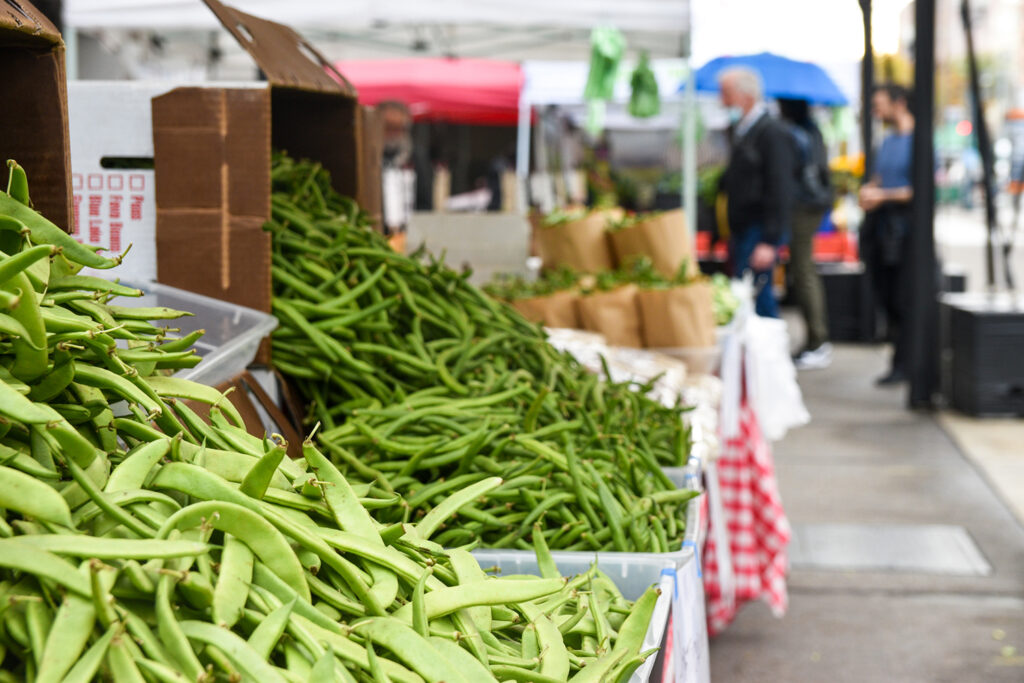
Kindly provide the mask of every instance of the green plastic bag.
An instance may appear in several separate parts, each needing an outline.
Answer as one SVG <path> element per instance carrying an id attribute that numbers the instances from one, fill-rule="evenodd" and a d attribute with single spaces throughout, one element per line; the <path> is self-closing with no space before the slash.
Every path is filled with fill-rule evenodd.
<path id="1" fill-rule="evenodd" d="M 660 99 L 657 81 L 654 73 L 649 64 L 648 54 L 644 52 L 641 56 L 638 64 L 631 76 L 631 95 L 628 107 L 629 114 L 637 118 L 648 118 L 657 115 L 660 111 Z"/>
<path id="2" fill-rule="evenodd" d="M 584 99 L 589 101 L 594 100 L 606 101 L 612 99 L 618 67 L 625 49 L 625 39 L 622 33 L 617 29 L 609 27 L 600 27 L 593 29 L 591 37 L 591 54 L 589 74 L 584 93 Z"/>

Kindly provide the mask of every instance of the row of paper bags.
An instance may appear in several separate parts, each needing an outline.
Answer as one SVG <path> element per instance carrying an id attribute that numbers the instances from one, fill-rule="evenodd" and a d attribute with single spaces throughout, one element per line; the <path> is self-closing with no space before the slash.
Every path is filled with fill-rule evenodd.
<path id="1" fill-rule="evenodd" d="M 546 296 L 515 300 L 510 303 L 529 320 L 541 323 L 547 327 L 581 329 L 602 334 L 610 345 L 639 348 L 709 348 L 716 344 L 711 285 L 704 281 L 697 281 L 689 284 L 664 288 L 642 288 L 630 283 L 606 292 L 582 293 L 576 290 L 564 290 Z"/>
<path id="2" fill-rule="evenodd" d="M 545 268 L 569 267 L 580 272 L 595 273 L 613 269 L 617 266 L 625 265 L 635 256 L 648 256 L 658 271 L 668 278 L 674 277 L 685 261 L 689 273 L 699 273 L 682 209 L 653 214 L 630 227 L 617 230 L 608 230 L 609 225 L 623 216 L 621 209 L 592 211 L 580 219 L 545 227 L 541 221 L 534 221 L 535 248 Z"/>

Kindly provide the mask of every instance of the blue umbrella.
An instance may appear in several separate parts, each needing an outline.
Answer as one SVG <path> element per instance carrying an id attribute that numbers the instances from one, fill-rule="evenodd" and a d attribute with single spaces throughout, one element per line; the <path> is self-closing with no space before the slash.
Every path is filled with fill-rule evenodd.
<path id="1" fill-rule="evenodd" d="M 764 86 L 765 97 L 803 99 L 812 103 L 836 106 L 848 104 L 848 100 L 824 70 L 816 64 L 793 60 L 770 53 L 766 52 L 752 55 L 716 58 L 707 63 L 695 73 L 697 91 L 718 92 L 717 75 L 725 69 L 742 66 L 760 73 Z"/>

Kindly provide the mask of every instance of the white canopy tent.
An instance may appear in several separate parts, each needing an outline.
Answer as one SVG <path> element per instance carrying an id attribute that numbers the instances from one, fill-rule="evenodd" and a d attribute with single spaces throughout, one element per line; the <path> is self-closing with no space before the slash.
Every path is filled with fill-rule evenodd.
<path id="1" fill-rule="evenodd" d="M 519 163 L 520 175 L 528 171 L 522 150 L 529 150 L 529 113 L 533 104 L 581 104 L 590 47 L 590 31 L 597 26 L 613 26 L 624 32 L 629 56 L 645 49 L 653 58 L 673 57 L 655 68 L 663 98 L 673 98 L 688 64 L 691 0 L 462 0 L 349 0 L 340 3 L 323 0 L 227 0 L 227 4 L 249 13 L 295 27 L 321 46 L 321 36 L 346 49 L 361 45 L 375 56 L 441 55 L 511 59 L 530 64 L 530 60 L 571 59 L 576 62 L 533 61 L 529 69 L 521 107 Z M 68 48 L 68 76 L 76 77 L 76 32 L 117 29 L 152 31 L 215 31 L 220 27 L 216 18 L 201 0 L 64 0 L 64 33 Z M 692 209 L 695 201 L 694 173 L 695 115 L 687 115 L 684 130 L 684 176 L 693 187 L 686 191 L 684 205 Z M 628 73 L 626 69 L 615 98 L 628 101 Z"/>
<path id="2" fill-rule="evenodd" d="M 587 109 L 583 94 L 589 71 L 589 63 L 582 61 L 523 61 L 524 86 L 521 93 L 517 145 L 517 173 L 523 188 L 529 176 L 531 136 L 534 108 L 556 106 L 578 126 L 582 127 L 587 115 Z M 633 118 L 624 107 L 630 96 L 630 77 L 636 65 L 636 59 L 623 60 L 618 70 L 613 98 L 604 116 L 603 127 L 607 129 L 635 129 L 660 130 L 678 128 L 680 108 L 671 104 L 681 104 L 682 98 L 678 91 L 687 71 L 685 59 L 652 60 L 650 65 L 656 76 L 663 107 L 659 115 L 644 119 Z"/>
<path id="3" fill-rule="evenodd" d="M 349 0 L 340 3 L 323 0 L 228 0 L 228 4 L 246 12 L 296 27 L 319 45 L 327 38 L 346 52 L 330 56 L 339 59 L 373 58 L 432 55 L 499 58 L 520 61 L 526 59 L 585 59 L 589 53 L 589 31 L 596 26 L 615 26 L 624 32 L 631 48 L 648 50 L 654 56 L 679 56 L 684 45 L 680 38 L 688 33 L 689 0 L 560 0 L 554 3 L 549 0 Z M 201 0 L 63 0 L 65 32 L 90 31 L 118 29 L 151 31 L 214 30 L 219 25 Z"/>
<path id="4" fill-rule="evenodd" d="M 680 33 L 686 29 L 688 4 L 686 0 L 567 0 L 519 0 L 515 2 L 460 0 L 349 0 L 345 2 L 326 2 L 322 0 L 235 0 L 231 5 L 252 14 L 297 27 L 321 26 L 328 23 L 354 28 L 415 23 L 427 24 L 529 26 L 591 28 L 598 25 L 612 25 L 621 29 L 663 33 L 669 25 L 673 32 Z M 66 25 L 78 28 L 213 28 L 217 21 L 200 0 L 64 0 L 64 16 Z"/>
<path id="5" fill-rule="evenodd" d="M 616 105 L 608 111 L 603 125 L 609 129 L 675 129 L 683 126 L 682 153 L 684 182 L 682 204 L 686 209 L 689 226 L 696 226 L 695 183 L 696 165 L 695 148 L 696 112 L 695 96 L 691 87 L 680 93 L 680 85 L 689 82 L 690 69 L 687 59 L 652 59 L 650 65 L 656 77 L 663 106 L 661 115 L 645 119 L 631 117 L 622 105 L 630 98 L 630 78 L 637 60 L 624 60 L 619 69 L 612 102 Z M 590 65 L 582 61 L 525 61 L 522 65 L 525 83 L 520 99 L 516 168 L 522 190 L 528 186 L 532 115 L 535 107 L 556 105 L 567 109 L 578 125 L 585 116 L 584 90 Z M 525 198 L 525 191 L 519 194 Z"/>
<path id="6" fill-rule="evenodd" d="M 580 61 L 527 60 L 522 63 L 525 82 L 521 99 L 533 106 L 548 104 L 566 105 L 581 104 L 583 100 L 583 92 L 589 69 L 588 63 Z M 687 73 L 686 60 L 679 58 L 666 59 L 652 59 L 650 65 L 658 82 L 659 91 L 663 100 L 680 98 L 678 90 Z M 615 85 L 613 100 L 617 102 L 627 102 L 630 95 L 629 77 L 636 65 L 636 59 L 625 59 L 621 65 Z M 627 51 L 632 51 L 627 44 Z"/>

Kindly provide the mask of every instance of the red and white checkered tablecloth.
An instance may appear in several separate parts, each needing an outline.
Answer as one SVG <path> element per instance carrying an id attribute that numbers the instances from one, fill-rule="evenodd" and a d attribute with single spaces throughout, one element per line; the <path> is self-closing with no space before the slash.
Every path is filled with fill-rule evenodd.
<path id="1" fill-rule="evenodd" d="M 788 603 L 786 580 L 788 568 L 787 546 L 791 535 L 790 526 L 783 509 L 778 489 L 770 446 L 761 432 L 756 415 L 744 397 L 740 410 L 740 432 L 738 436 L 724 441 L 717 464 L 721 506 L 711 501 L 708 519 L 709 528 L 705 545 L 703 578 L 706 592 L 708 631 L 712 636 L 723 631 L 731 622 L 744 602 L 763 598 L 776 616 L 783 616 Z M 722 534 L 716 534 L 716 525 L 723 523 L 714 513 L 720 507 L 725 519 L 725 532 L 730 553 L 717 552 Z M 720 565 L 720 557 L 727 562 L 731 554 L 731 569 Z"/>

